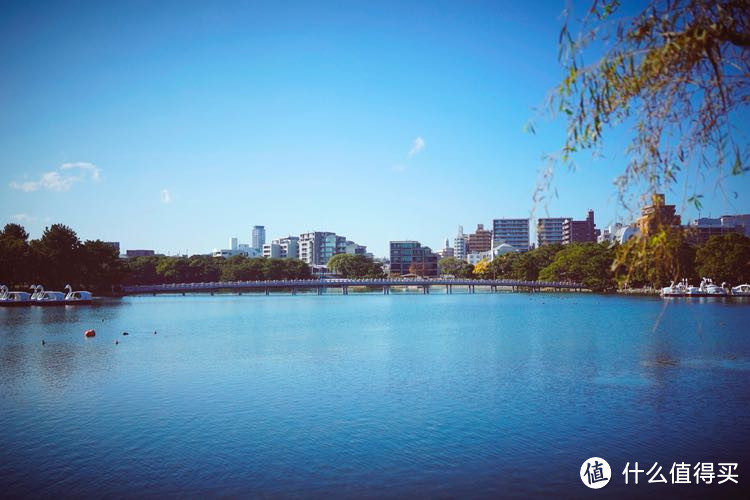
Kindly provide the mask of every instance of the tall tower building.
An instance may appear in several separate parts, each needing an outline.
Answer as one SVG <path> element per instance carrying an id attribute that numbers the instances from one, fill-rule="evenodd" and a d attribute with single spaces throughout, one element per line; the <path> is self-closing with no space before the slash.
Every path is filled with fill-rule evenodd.
<path id="1" fill-rule="evenodd" d="M 454 258 L 461 260 L 465 260 L 467 253 L 468 240 L 468 236 L 464 234 L 462 225 L 459 225 L 457 234 L 454 240 Z"/>
<path id="2" fill-rule="evenodd" d="M 252 230 L 252 247 L 261 251 L 266 240 L 265 236 L 265 230 L 264 226 L 260 225 L 255 225 Z"/>

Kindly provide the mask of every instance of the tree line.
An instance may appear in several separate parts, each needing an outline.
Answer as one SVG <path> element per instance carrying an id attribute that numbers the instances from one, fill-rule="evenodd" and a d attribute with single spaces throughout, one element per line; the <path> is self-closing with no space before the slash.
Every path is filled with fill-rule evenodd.
<path id="1" fill-rule="evenodd" d="M 734 233 L 712 237 L 703 245 L 691 245 L 685 231 L 678 228 L 666 228 L 646 237 L 636 237 L 621 245 L 606 243 L 580 243 L 568 245 L 547 245 L 522 253 L 510 253 L 472 265 L 452 257 L 439 260 L 440 274 L 463 278 L 504 279 L 577 282 L 594 291 L 610 291 L 618 288 L 661 287 L 684 277 L 694 282 L 704 275 L 719 283 L 737 284 L 750 282 L 750 238 Z M 32 240 L 21 225 L 10 223 L 0 233 L 0 282 L 19 289 L 39 282 L 51 289 L 62 289 L 66 284 L 98 293 L 113 293 L 122 285 L 146 285 L 168 283 L 293 279 L 308 279 L 313 276 L 310 267 L 298 259 L 250 258 L 237 256 L 226 259 L 200 255 L 187 257 L 169 256 L 153 256 L 121 259 L 113 246 L 99 240 L 81 241 L 71 228 L 58 223 L 46 228 L 39 239 Z M 340 254 L 330 258 L 328 268 L 343 278 L 380 278 L 385 276 L 382 265 L 363 255 Z"/>
<path id="2" fill-rule="evenodd" d="M 594 291 L 610 291 L 620 288 L 662 287 L 683 278 L 696 282 L 702 277 L 709 277 L 718 283 L 725 282 L 733 285 L 750 282 L 750 238 L 736 233 L 714 236 L 702 245 L 690 245 L 686 232 L 678 227 L 668 232 L 660 232 L 651 237 L 636 237 L 621 245 L 609 243 L 578 243 L 567 245 L 547 245 L 522 253 L 510 253 L 495 257 L 492 261 L 481 261 L 474 266 L 453 257 L 439 260 L 440 272 L 462 278 L 504 279 L 577 282 Z M 660 254 L 666 246 L 672 249 L 665 255 Z"/>
<path id="3" fill-rule="evenodd" d="M 121 259 L 115 247 L 100 240 L 89 240 L 82 242 L 71 228 L 62 224 L 54 224 L 46 228 L 39 239 L 29 240 L 29 234 L 21 225 L 12 223 L 6 225 L 0 233 L 0 282 L 14 288 L 25 288 L 33 284 L 42 284 L 49 289 L 62 289 L 67 283 L 77 289 L 86 289 L 99 294 L 115 293 L 122 285 L 251 280 L 292 279 L 307 279 L 311 277 L 311 268 L 302 261 L 291 259 L 254 259 L 238 256 L 227 259 L 198 255 L 188 257 L 166 256 L 162 255 Z"/>

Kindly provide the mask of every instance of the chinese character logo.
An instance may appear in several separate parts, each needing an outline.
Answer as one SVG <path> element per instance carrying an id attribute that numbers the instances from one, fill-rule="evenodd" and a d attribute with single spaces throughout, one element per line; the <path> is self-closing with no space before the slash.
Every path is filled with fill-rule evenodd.
<path id="1" fill-rule="evenodd" d="M 580 476 L 583 483 L 588 487 L 594 489 L 598 489 L 604 487 L 611 480 L 611 470 L 609 465 L 604 459 L 597 457 L 592 457 L 585 461 L 581 467 L 580 472 Z"/>

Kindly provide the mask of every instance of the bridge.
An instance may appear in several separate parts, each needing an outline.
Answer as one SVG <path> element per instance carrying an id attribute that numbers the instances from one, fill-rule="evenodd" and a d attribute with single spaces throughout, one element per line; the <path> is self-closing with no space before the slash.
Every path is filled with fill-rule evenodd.
<path id="1" fill-rule="evenodd" d="M 550 289 L 556 291 L 583 291 L 583 284 L 571 282 L 554 282 L 494 279 L 424 278 L 384 278 L 382 279 L 308 279 L 249 281 L 232 281 L 125 286 L 122 290 L 124 295 L 175 293 L 215 293 L 221 291 L 241 293 L 246 292 L 261 292 L 268 296 L 271 291 L 289 291 L 293 296 L 299 290 L 314 290 L 321 296 L 326 289 L 340 289 L 343 295 L 348 295 L 350 287 L 360 287 L 381 288 L 384 295 L 390 294 L 392 287 L 416 287 L 427 295 L 433 287 L 445 287 L 445 293 L 452 294 L 454 286 L 465 289 L 468 293 L 475 293 L 476 286 L 487 287 L 494 293 L 500 288 L 515 291 L 538 291 L 542 289 Z"/>

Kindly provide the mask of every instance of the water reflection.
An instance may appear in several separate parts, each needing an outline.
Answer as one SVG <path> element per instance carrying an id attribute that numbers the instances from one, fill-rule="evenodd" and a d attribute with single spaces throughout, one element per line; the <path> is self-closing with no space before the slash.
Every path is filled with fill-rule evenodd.
<path id="1" fill-rule="evenodd" d="M 686 460 L 695 454 L 739 461 L 749 448 L 750 338 L 745 332 L 750 306 L 722 301 L 671 301 L 565 294 L 352 295 L 346 296 L 284 296 L 144 297 L 112 301 L 95 307 L 0 310 L 0 490 L 20 496 L 107 496 L 308 495 L 312 494 L 466 496 L 554 494 L 570 486 L 570 474 L 593 449 L 605 450 L 610 463 L 649 459 Z M 97 329 L 93 340 L 82 337 L 87 328 Z M 128 479 L 93 481 L 90 470 L 100 477 Z M 614 495 L 629 494 L 608 485 Z"/>

